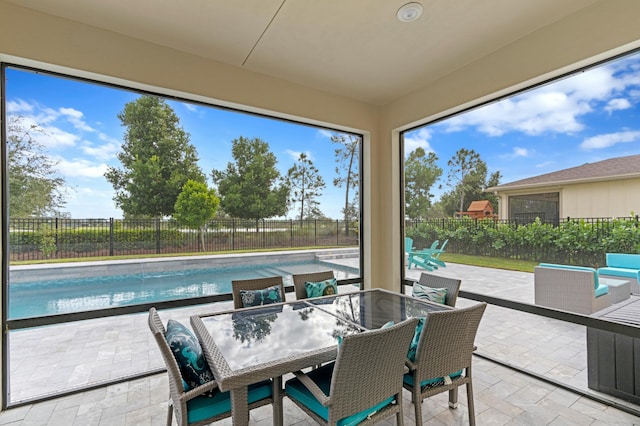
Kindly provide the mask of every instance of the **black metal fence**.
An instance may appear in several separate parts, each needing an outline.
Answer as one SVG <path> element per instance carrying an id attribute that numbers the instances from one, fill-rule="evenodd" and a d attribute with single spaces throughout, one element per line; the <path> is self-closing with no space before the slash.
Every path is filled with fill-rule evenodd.
<path id="1" fill-rule="evenodd" d="M 609 252 L 640 253 L 640 221 L 638 216 L 617 218 L 563 218 L 551 221 L 544 221 L 536 219 L 523 222 L 522 218 L 513 220 L 475 219 L 474 218 L 413 220 L 405 222 L 405 234 L 413 239 L 414 247 L 418 248 L 429 247 L 434 240 L 448 240 L 447 251 L 453 253 L 498 257 L 543 262 L 577 264 L 593 266 L 602 266 L 605 262 L 605 254 Z"/>
<path id="2" fill-rule="evenodd" d="M 9 243 L 10 261 L 128 255 L 234 251 L 249 250 L 318 247 L 359 246 L 359 236 L 356 222 L 352 223 L 336 220 L 255 220 L 227 219 L 210 221 L 202 232 L 182 227 L 172 220 L 150 219 L 117 219 L 11 218 L 9 226 Z"/>

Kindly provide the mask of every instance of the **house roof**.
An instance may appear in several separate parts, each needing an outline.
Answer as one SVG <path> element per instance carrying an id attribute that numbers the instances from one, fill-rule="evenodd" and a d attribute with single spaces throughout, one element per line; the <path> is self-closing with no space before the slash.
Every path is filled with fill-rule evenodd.
<path id="1" fill-rule="evenodd" d="M 291 0 L 194 0 L 190 1 L 124 0 L 8 0 L 12 4 L 156 44 L 203 58 L 210 59 L 246 70 L 377 105 L 385 105 L 428 85 L 476 61 L 489 57 L 502 48 L 563 19 L 578 14 L 604 0 L 546 0 L 524 1 L 502 0 L 470 1 L 423 1 L 424 12 L 416 22 L 402 23 L 396 17 L 397 10 L 408 0 L 325 0 L 313 1 Z"/>
<path id="2" fill-rule="evenodd" d="M 640 177 L 640 155 L 618 157 L 592 163 L 587 163 L 580 166 L 565 169 L 520 180 L 489 188 L 485 191 L 490 192 L 505 190 L 525 188 L 532 188 L 545 186 L 606 180 L 636 178 Z"/>
<path id="3" fill-rule="evenodd" d="M 480 200 L 476 201 L 472 201 L 470 205 L 467 210 L 469 212 L 475 211 L 479 211 L 492 210 L 492 206 L 488 200 Z"/>

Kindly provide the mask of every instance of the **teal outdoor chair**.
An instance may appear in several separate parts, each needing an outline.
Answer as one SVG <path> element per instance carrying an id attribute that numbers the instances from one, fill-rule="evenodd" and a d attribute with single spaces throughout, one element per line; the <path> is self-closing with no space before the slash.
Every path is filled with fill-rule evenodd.
<path id="1" fill-rule="evenodd" d="M 219 392 L 216 381 L 212 380 L 199 386 L 189 389 L 185 388 L 186 383 L 181 374 L 179 365 L 165 336 L 166 330 L 155 308 L 149 309 L 148 324 L 163 357 L 169 378 L 170 397 L 167 418 L 167 425 L 171 426 L 174 410 L 178 426 L 190 426 L 205 425 L 231 416 L 231 407 L 230 392 Z M 273 384 L 271 380 L 267 380 L 248 386 L 248 396 L 249 410 L 269 404 L 282 404 L 282 398 L 274 402 L 273 393 Z"/>
<path id="2" fill-rule="evenodd" d="M 336 361 L 306 373 L 299 371 L 294 372 L 295 378 L 288 380 L 285 386 L 286 396 L 319 424 L 334 425 L 376 424 L 381 420 L 395 415 L 397 424 L 403 425 L 402 396 L 403 376 L 408 348 L 415 332 L 418 319 L 411 318 L 386 328 L 382 328 L 344 337 L 343 341 L 339 347 Z"/>
<path id="3" fill-rule="evenodd" d="M 428 271 L 432 271 L 441 266 L 445 266 L 445 263 L 433 256 L 439 255 L 441 249 L 438 248 L 439 240 L 435 240 L 430 247 L 422 250 L 412 250 L 408 252 L 408 267 L 410 270 L 412 265 L 423 268 Z"/>
<path id="4" fill-rule="evenodd" d="M 486 303 L 479 303 L 469 307 L 456 309 L 432 312 L 425 318 L 419 335 L 415 355 L 412 359 L 407 360 L 408 373 L 404 377 L 404 388 L 411 392 L 415 410 L 416 424 L 422 424 L 422 401 L 426 398 L 444 392 L 449 392 L 449 408 L 457 408 L 458 402 L 458 387 L 466 385 L 469 422 L 471 426 L 475 425 L 475 415 L 472 382 L 472 354 L 475 349 L 474 342 L 481 319 L 486 308 Z"/>

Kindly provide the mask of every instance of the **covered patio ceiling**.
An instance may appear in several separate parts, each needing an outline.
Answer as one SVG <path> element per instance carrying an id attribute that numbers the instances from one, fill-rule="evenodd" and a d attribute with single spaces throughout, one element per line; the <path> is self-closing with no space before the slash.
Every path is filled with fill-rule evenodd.
<path id="1" fill-rule="evenodd" d="M 481 0 L 420 0 L 425 11 L 415 22 L 403 23 L 396 18 L 396 11 L 409 0 L 192 0 L 188 1 L 126 0 L 47 0 L 7 0 L 16 5 L 229 65 L 373 105 L 385 105 L 433 83 L 462 68 L 487 56 L 524 37 L 593 5 L 600 0 Z"/>

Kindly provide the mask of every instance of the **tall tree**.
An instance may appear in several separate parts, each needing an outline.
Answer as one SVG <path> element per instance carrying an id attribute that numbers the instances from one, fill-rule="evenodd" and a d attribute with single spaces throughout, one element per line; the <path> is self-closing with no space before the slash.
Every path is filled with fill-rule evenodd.
<path id="1" fill-rule="evenodd" d="M 431 200 L 434 196 L 430 191 L 435 182 L 439 179 L 443 172 L 442 168 L 438 167 L 436 163 L 438 159 L 435 153 L 431 152 L 427 154 L 423 148 L 419 147 L 410 153 L 404 165 L 405 185 L 405 215 L 412 219 L 421 219 L 427 217 L 431 204 Z"/>
<path id="2" fill-rule="evenodd" d="M 199 236 L 199 250 L 203 252 L 205 248 L 204 239 L 204 227 L 208 221 L 214 217 L 220 201 L 214 189 L 209 189 L 206 183 L 189 180 L 183 187 L 182 191 L 177 198 L 174 210 L 174 217 L 180 224 L 192 229 L 197 229 Z"/>
<path id="3" fill-rule="evenodd" d="M 213 181 L 217 184 L 221 200 L 221 205 L 225 212 L 234 217 L 248 219 L 260 219 L 286 215 L 288 208 L 289 189 L 276 167 L 277 160 L 274 154 L 269 151 L 269 144 L 258 138 L 250 139 L 240 137 L 232 141 L 232 153 L 235 163 L 229 162 L 225 170 L 212 170 Z"/>
<path id="4" fill-rule="evenodd" d="M 486 164 L 475 151 L 462 148 L 456 154 L 449 162 L 450 169 L 448 185 L 452 187 L 452 190 L 442 195 L 440 199 L 439 204 L 448 215 L 452 215 L 457 211 L 465 211 L 472 201 L 487 199 L 493 204 L 494 211 L 498 211 L 497 198 L 495 195 L 485 192 L 485 188 L 498 185 L 501 177 L 500 171 L 496 171 L 487 178 L 488 169 Z M 457 173 L 457 178 L 452 178 L 452 173 Z"/>
<path id="5" fill-rule="evenodd" d="M 357 193 L 359 186 L 359 155 L 361 139 L 359 136 L 351 135 L 338 134 L 331 137 L 331 141 L 336 144 L 341 145 L 335 149 L 336 165 L 335 171 L 338 176 L 333 181 L 334 186 L 339 187 L 345 187 L 345 202 L 343 210 L 345 225 L 345 233 L 349 233 L 349 221 L 354 207 L 350 205 L 350 190 L 352 189 Z"/>
<path id="6" fill-rule="evenodd" d="M 486 177 L 486 164 L 480 159 L 480 155 L 473 150 L 468 150 L 462 147 L 456 153 L 448 162 L 449 169 L 448 178 L 448 185 L 453 188 L 458 197 L 459 205 L 459 211 L 463 211 L 464 203 L 465 193 L 470 190 L 479 183 L 477 178 L 483 169 Z"/>
<path id="7" fill-rule="evenodd" d="M 45 151 L 45 147 L 36 139 L 36 134 L 46 135 L 45 131 L 40 126 L 28 123 L 24 117 L 10 115 L 7 122 L 7 157 L 9 190 L 9 215 L 14 218 L 29 217 L 38 217 L 60 215 L 67 215 L 59 210 L 66 204 L 64 188 L 65 179 L 59 175 L 56 169 L 58 162 L 52 159 Z"/>
<path id="8" fill-rule="evenodd" d="M 290 196 L 291 204 L 300 203 L 300 222 L 304 219 L 305 215 L 308 217 L 316 217 L 321 214 L 318 207 L 319 203 L 316 198 L 320 196 L 325 186 L 324 180 L 315 166 L 305 153 L 301 153 L 296 163 L 288 170 L 287 181 L 289 187 L 291 191 Z"/>
<path id="9" fill-rule="evenodd" d="M 109 167 L 104 177 L 112 184 L 116 192 L 114 199 L 117 207 L 121 208 L 126 216 L 144 216 L 159 217 L 172 215 L 177 198 L 186 182 L 190 179 L 199 182 L 205 182 L 205 176 L 197 164 L 198 160 L 196 149 L 190 142 L 189 134 L 183 130 L 178 117 L 165 100 L 154 96 L 144 95 L 134 101 L 127 103 L 118 116 L 122 124 L 126 128 L 122 150 L 117 156 L 123 168 Z"/>

